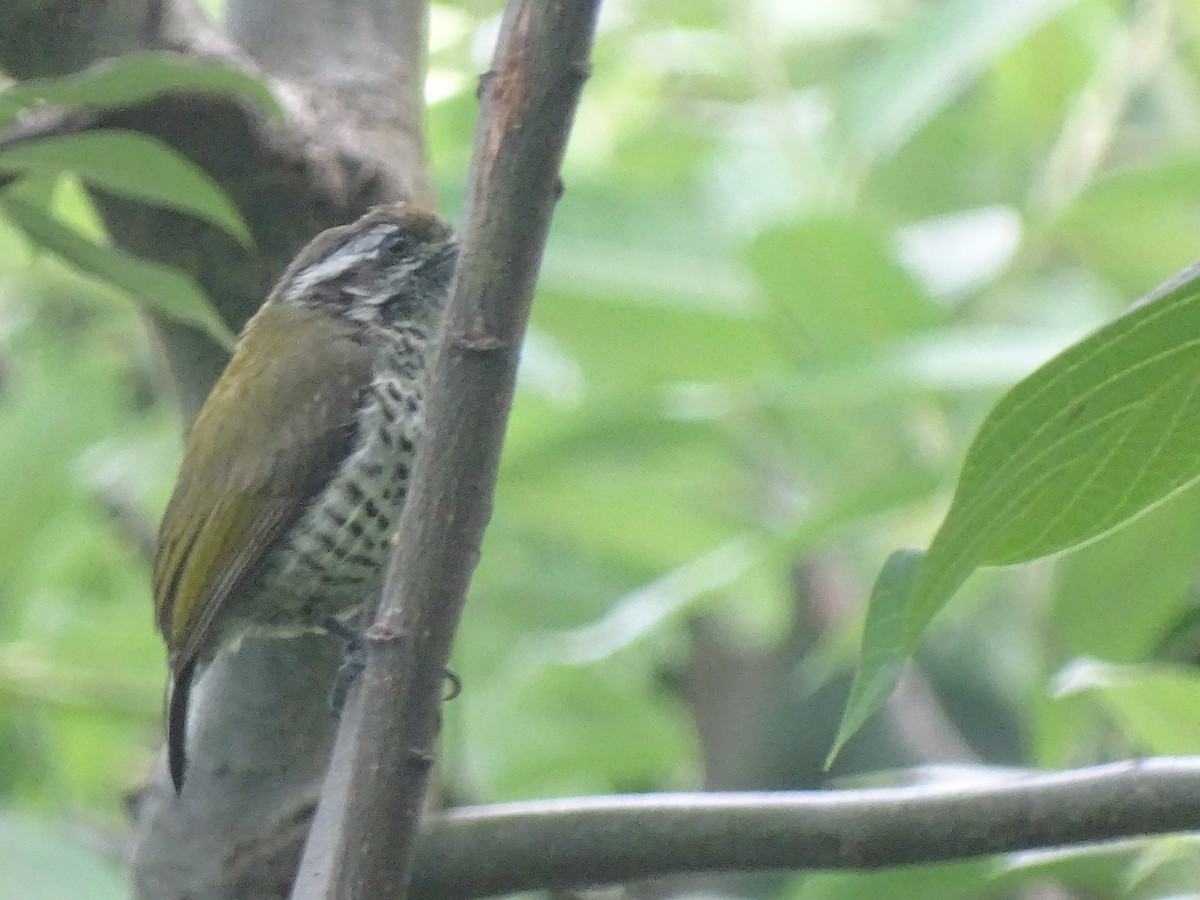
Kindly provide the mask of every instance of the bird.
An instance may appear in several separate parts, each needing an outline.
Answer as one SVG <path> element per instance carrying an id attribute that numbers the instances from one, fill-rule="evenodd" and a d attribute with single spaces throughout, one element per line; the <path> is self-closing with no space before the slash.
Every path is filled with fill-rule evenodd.
<path id="1" fill-rule="evenodd" d="M 187 766 L 187 719 L 191 684 L 222 649 L 235 647 L 247 633 L 290 637 L 348 622 L 378 597 L 393 535 L 407 494 L 415 452 L 422 433 L 426 372 L 437 343 L 458 251 L 452 231 L 436 215 L 411 203 L 375 206 L 355 222 L 319 233 L 294 259 L 239 336 L 228 363 L 211 390 L 187 436 L 179 472 L 159 528 L 152 580 L 156 624 L 166 644 L 170 679 L 166 711 L 168 771 L 177 795 L 182 792 Z"/>

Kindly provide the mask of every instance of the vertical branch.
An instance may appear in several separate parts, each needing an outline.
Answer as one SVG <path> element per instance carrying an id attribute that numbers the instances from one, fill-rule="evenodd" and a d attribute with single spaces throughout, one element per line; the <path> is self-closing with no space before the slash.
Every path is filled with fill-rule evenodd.
<path id="1" fill-rule="evenodd" d="M 532 294 L 553 207 L 561 188 L 557 174 L 585 74 L 600 0 L 511 0 L 506 9 L 492 69 L 482 82 L 482 104 L 473 148 L 470 192 L 461 223 L 462 253 L 450 304 L 446 339 L 433 369 L 427 411 L 428 433 L 416 465 L 413 490 L 406 504 L 379 614 L 367 634 L 367 663 L 360 689 L 350 699 L 293 897 L 302 898 L 401 897 L 408 877 L 419 815 L 434 754 L 446 662 L 491 507 L 501 445 Z"/>

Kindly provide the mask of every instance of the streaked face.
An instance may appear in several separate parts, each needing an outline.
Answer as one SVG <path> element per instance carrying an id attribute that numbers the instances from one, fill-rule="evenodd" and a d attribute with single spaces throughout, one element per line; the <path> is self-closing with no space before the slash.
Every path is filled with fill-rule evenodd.
<path id="1" fill-rule="evenodd" d="M 317 305 L 360 322 L 389 325 L 410 321 L 431 325 L 445 303 L 458 249 L 449 231 L 428 213 L 414 212 L 388 216 L 384 211 L 374 211 L 353 224 L 321 233 L 299 256 L 271 295 L 278 302 Z"/>

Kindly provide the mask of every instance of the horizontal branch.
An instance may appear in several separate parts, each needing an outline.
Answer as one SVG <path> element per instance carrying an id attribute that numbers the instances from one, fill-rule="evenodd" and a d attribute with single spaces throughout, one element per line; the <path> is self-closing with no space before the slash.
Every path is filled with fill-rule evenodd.
<path id="1" fill-rule="evenodd" d="M 683 873 L 785 869 L 865 869 L 966 858 L 993 853 L 1080 844 L 1200 828 L 1200 757 L 1135 760 L 1047 774 L 1015 774 L 967 784 L 808 792 L 708 793 L 655 794 L 550 800 L 458 809 L 432 821 L 419 843 L 411 889 L 413 896 L 465 898 L 536 889 L 594 886 Z"/>

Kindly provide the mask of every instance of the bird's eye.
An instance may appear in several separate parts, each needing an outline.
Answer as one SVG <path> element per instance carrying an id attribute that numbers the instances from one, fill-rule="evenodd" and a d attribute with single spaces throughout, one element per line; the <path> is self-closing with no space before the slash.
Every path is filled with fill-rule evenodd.
<path id="1" fill-rule="evenodd" d="M 379 247 L 381 253 L 389 255 L 397 255 L 402 253 L 410 247 L 411 243 L 410 237 L 406 232 L 399 230 L 391 230 L 381 238 Z"/>

